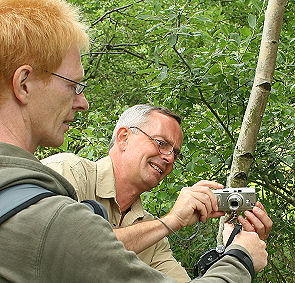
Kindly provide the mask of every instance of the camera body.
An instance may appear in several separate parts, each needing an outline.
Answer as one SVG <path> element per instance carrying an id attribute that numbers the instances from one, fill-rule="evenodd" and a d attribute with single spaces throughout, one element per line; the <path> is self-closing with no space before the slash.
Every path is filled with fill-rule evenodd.
<path id="1" fill-rule="evenodd" d="M 238 211 L 252 210 L 256 203 L 256 195 L 255 188 L 250 188 L 247 187 L 243 188 L 229 188 L 214 190 L 211 191 L 216 195 L 218 203 L 218 211 L 223 211 L 227 212 Z"/>

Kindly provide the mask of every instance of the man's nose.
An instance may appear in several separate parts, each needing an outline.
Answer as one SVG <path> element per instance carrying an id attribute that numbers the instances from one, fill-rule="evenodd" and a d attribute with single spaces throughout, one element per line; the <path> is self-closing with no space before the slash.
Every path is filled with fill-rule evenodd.
<path id="1" fill-rule="evenodd" d="M 73 104 L 73 108 L 76 109 L 78 110 L 76 111 L 85 111 L 89 109 L 89 105 L 88 102 L 83 93 L 80 94 L 75 96 L 75 98 Z"/>
<path id="2" fill-rule="evenodd" d="M 170 153 L 172 154 L 167 155 L 161 154 L 161 158 L 167 162 L 167 163 L 172 164 L 173 164 L 175 160 L 174 156 L 174 152 Z"/>

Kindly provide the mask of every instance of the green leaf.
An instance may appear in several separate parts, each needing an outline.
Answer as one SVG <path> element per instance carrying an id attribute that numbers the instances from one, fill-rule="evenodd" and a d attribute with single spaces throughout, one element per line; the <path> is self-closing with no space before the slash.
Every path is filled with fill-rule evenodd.
<path id="1" fill-rule="evenodd" d="M 173 34 L 171 34 L 168 38 L 168 42 L 171 47 L 175 46 L 175 45 L 177 41 L 177 35 Z"/>
<path id="2" fill-rule="evenodd" d="M 155 65 L 158 66 L 159 66 L 159 57 L 158 46 L 156 46 L 154 50 Z"/>
<path id="3" fill-rule="evenodd" d="M 241 39 L 238 33 L 231 33 L 231 36 L 230 36 L 232 40 L 233 40 L 238 44 L 236 45 L 240 45 L 241 41 Z"/>
<path id="4" fill-rule="evenodd" d="M 136 17 L 137 19 L 148 20 L 159 20 L 161 19 L 157 17 L 152 15 L 137 15 Z"/>
<path id="5" fill-rule="evenodd" d="M 240 33 L 245 36 L 247 37 L 251 35 L 253 33 L 248 29 L 250 28 L 244 27 L 243 26 L 240 30 Z"/>
<path id="6" fill-rule="evenodd" d="M 220 161 L 218 157 L 214 156 L 213 157 L 212 155 L 211 160 L 213 164 L 214 165 L 218 165 Z"/>
<path id="7" fill-rule="evenodd" d="M 146 29 L 146 33 L 149 33 L 158 27 L 162 25 L 162 23 L 159 23 L 155 25 L 154 26 L 147 30 Z"/>
<path id="8" fill-rule="evenodd" d="M 191 162 L 189 162 L 186 167 L 188 171 L 194 171 L 195 167 L 195 163 Z"/>
<path id="9" fill-rule="evenodd" d="M 158 13 L 159 9 L 159 0 L 155 0 L 154 3 L 154 9 L 155 13 Z"/>
<path id="10" fill-rule="evenodd" d="M 203 22 L 209 22 L 213 21 L 209 18 L 201 16 L 195 16 L 197 17 L 193 17 L 196 19 Z"/>
<path id="11" fill-rule="evenodd" d="M 158 79 L 161 81 L 165 80 L 167 78 L 167 74 L 168 68 L 165 66 L 164 66 L 161 71 L 159 75 L 158 74 Z"/>
<path id="12" fill-rule="evenodd" d="M 157 70 L 153 73 L 149 74 L 146 78 L 148 80 L 150 80 L 154 78 L 159 75 L 160 71 L 161 70 Z"/>
<path id="13" fill-rule="evenodd" d="M 224 35 L 229 36 L 230 33 L 226 25 L 221 25 L 220 28 L 221 31 Z"/>
<path id="14" fill-rule="evenodd" d="M 248 15 L 248 21 L 249 25 L 253 30 L 255 28 L 256 24 L 256 16 L 251 14 Z"/>
<path id="15" fill-rule="evenodd" d="M 149 69 L 139 70 L 135 73 L 139 74 L 143 74 L 150 73 L 155 71 L 155 68 L 147 68 Z"/>
<path id="16" fill-rule="evenodd" d="M 294 161 L 295 160 L 291 157 L 293 156 L 288 155 L 286 158 L 286 162 L 290 165 L 292 165 Z"/>
<path id="17" fill-rule="evenodd" d="M 193 152 L 194 151 L 196 147 L 195 143 L 191 142 L 190 141 L 187 145 L 188 148 L 190 152 Z"/>

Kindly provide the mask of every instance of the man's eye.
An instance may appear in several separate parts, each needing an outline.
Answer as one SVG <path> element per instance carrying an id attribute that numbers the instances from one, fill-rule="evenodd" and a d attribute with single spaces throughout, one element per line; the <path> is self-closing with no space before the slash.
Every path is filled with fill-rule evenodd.
<path id="1" fill-rule="evenodd" d="M 157 141 L 159 145 L 167 144 L 167 142 L 159 140 L 155 140 Z"/>

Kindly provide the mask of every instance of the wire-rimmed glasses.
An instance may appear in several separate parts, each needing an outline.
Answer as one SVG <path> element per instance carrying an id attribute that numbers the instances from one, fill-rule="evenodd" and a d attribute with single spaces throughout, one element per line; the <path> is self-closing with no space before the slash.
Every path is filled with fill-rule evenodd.
<path id="1" fill-rule="evenodd" d="M 174 153 L 174 159 L 175 161 L 180 154 L 180 150 L 175 149 L 169 142 L 156 139 L 152 137 L 145 132 L 139 128 L 135 126 L 133 126 L 128 128 L 133 129 L 131 128 L 136 129 L 143 133 L 144 134 L 149 138 L 157 143 L 159 152 L 164 155 L 169 155 L 173 153 Z"/>
<path id="2" fill-rule="evenodd" d="M 71 82 L 76 84 L 75 91 L 76 94 L 79 95 L 83 92 L 87 85 L 87 81 L 85 81 L 85 83 L 76 82 L 76 81 L 70 79 L 55 73 L 51 72 L 49 73 L 51 74 L 58 77 Z"/>

